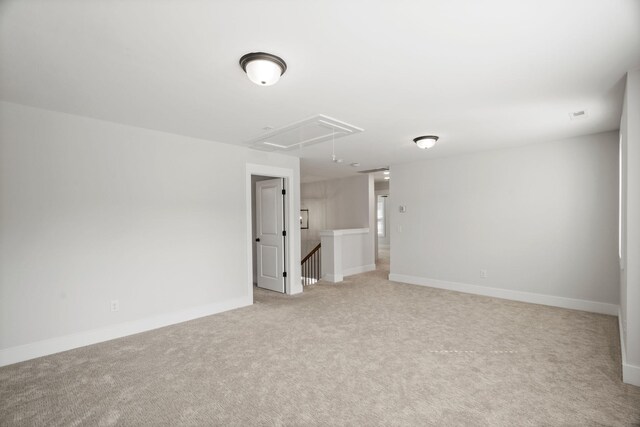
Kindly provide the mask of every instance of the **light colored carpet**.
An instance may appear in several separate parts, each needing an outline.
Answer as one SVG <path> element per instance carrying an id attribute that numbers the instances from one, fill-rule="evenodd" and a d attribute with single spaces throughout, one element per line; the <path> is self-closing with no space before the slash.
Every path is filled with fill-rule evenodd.
<path id="1" fill-rule="evenodd" d="M 337 285 L 318 283 L 297 297 L 288 297 L 265 291 L 256 291 L 254 306 L 6 367 L 0 369 L 0 424 L 5 425 L 368 425 L 493 425 L 497 426 L 586 425 L 626 426 L 640 423 L 640 389 L 621 383 L 617 320 L 613 317 L 388 282 L 384 270 L 354 276 Z"/>

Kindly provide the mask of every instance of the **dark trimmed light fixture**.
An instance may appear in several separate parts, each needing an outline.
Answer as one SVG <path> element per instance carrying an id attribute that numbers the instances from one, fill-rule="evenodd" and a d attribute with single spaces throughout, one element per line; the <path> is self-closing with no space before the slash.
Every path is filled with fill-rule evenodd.
<path id="1" fill-rule="evenodd" d="M 424 149 L 428 149 L 433 147 L 439 139 L 439 137 L 434 135 L 427 135 L 425 136 L 420 136 L 413 139 L 413 140 L 419 148 Z"/>
<path id="2" fill-rule="evenodd" d="M 254 52 L 243 55 L 238 62 L 251 81 L 261 86 L 269 86 L 275 84 L 285 72 L 287 68 L 285 61 L 279 57 L 268 53 L 260 52 Z"/>

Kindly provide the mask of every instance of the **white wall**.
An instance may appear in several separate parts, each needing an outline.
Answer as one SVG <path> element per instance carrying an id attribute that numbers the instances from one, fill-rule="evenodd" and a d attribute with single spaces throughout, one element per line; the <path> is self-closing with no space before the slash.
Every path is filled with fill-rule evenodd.
<path id="1" fill-rule="evenodd" d="M 342 254 L 347 258 L 353 255 L 356 259 L 361 260 L 368 269 L 375 268 L 375 251 L 376 239 L 374 182 L 372 175 L 360 175 L 352 177 L 301 184 L 301 209 L 309 209 L 309 230 L 302 230 L 302 253 L 305 254 L 320 242 L 320 231 L 327 230 L 356 229 L 369 229 L 363 240 L 362 252 L 357 254 Z M 355 274 L 353 269 L 345 274 Z M 325 255 L 323 251 L 323 260 Z M 365 269 L 361 271 L 369 271 Z"/>
<path id="2" fill-rule="evenodd" d="M 270 165 L 294 170 L 292 202 L 299 209 L 299 160 L 293 157 L 264 153 L 243 148 L 27 107 L 2 102 L 0 110 L 0 364 L 60 350 L 252 303 L 248 278 L 249 267 L 246 184 L 246 163 Z M 299 260 L 299 230 L 295 230 L 292 241 Z M 120 312 L 110 313 L 110 300 L 119 299 Z M 299 283 L 299 265 L 291 281 Z"/>
<path id="3" fill-rule="evenodd" d="M 619 297 L 619 276 L 617 256 L 618 198 L 618 131 L 577 138 L 393 166 L 391 186 L 391 210 L 397 213 L 399 205 L 406 205 L 407 212 L 391 215 L 391 279 L 569 307 L 616 314 Z M 487 278 L 480 278 L 480 269 L 487 269 Z"/>
<path id="4" fill-rule="evenodd" d="M 375 263 L 371 238 L 370 228 L 356 229 L 325 230 L 320 233 L 321 239 L 321 251 L 322 255 L 321 276 L 324 279 L 334 283 L 342 281 L 344 277 L 369 271 L 375 270 Z"/>
<path id="5" fill-rule="evenodd" d="M 301 209 L 309 209 L 309 229 L 301 230 L 303 245 L 303 256 L 306 249 L 312 249 L 320 240 L 319 232 L 323 230 L 336 229 L 370 228 L 370 202 L 369 197 L 371 176 L 367 175 L 360 175 L 352 177 L 301 184 Z"/>
<path id="6" fill-rule="evenodd" d="M 627 78 L 623 111 L 621 122 L 622 166 L 622 248 L 620 292 L 620 313 L 621 335 L 623 354 L 623 381 L 640 386 L 640 69 L 628 72 Z"/>
<path id="7" fill-rule="evenodd" d="M 381 192 L 384 194 L 388 194 L 390 186 L 389 181 L 390 180 L 386 180 L 384 181 L 375 182 L 374 184 L 374 188 L 375 192 Z"/>

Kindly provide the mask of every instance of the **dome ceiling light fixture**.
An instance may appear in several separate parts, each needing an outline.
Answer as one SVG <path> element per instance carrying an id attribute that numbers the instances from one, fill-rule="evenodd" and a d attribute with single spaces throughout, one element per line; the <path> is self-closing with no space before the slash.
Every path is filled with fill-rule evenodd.
<path id="1" fill-rule="evenodd" d="M 260 86 L 269 86 L 278 82 L 281 76 L 285 73 L 287 66 L 284 60 L 277 56 L 263 52 L 254 52 L 243 55 L 238 62 L 251 81 Z"/>
<path id="2" fill-rule="evenodd" d="M 439 137 L 434 135 L 427 135 L 425 136 L 420 136 L 413 139 L 413 140 L 419 148 L 424 149 L 428 149 L 433 147 L 439 139 Z"/>

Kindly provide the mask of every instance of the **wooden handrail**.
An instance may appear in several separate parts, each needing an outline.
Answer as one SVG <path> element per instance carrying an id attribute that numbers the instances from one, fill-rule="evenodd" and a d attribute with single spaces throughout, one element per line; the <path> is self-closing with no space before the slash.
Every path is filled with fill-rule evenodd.
<path id="1" fill-rule="evenodd" d="M 314 254 L 320 249 L 321 245 L 321 243 L 317 243 L 319 244 L 303 259 L 302 258 L 301 264 L 303 264 Z"/>

